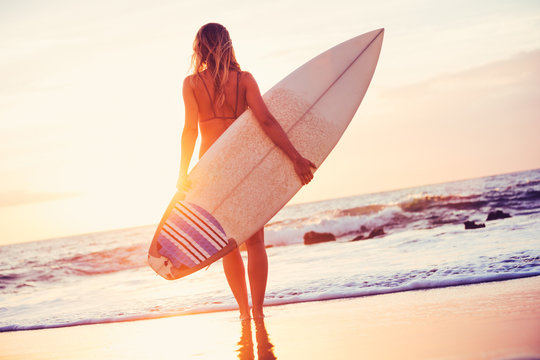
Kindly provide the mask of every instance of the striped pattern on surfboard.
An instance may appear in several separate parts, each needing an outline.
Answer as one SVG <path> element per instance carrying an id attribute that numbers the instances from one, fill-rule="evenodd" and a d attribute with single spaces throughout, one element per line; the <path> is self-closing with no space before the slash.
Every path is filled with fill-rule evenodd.
<path id="1" fill-rule="evenodd" d="M 159 250 L 159 254 L 169 259 L 174 267 L 179 269 L 183 266 L 191 268 L 199 264 L 212 256 L 225 247 L 228 243 L 225 232 L 217 220 L 209 213 L 195 204 L 183 201 L 178 201 L 174 205 L 167 219 L 163 224 L 157 238 L 157 241 L 161 247 Z"/>

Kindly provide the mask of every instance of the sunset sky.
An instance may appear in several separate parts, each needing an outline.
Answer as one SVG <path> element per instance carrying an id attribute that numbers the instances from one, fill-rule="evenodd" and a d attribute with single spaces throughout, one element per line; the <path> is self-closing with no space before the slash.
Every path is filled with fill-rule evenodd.
<path id="1" fill-rule="evenodd" d="M 208 22 L 220 22 L 229 29 L 240 65 L 255 76 L 263 92 L 300 65 L 326 49 L 352 37 L 382 27 L 386 29 L 380 60 L 370 89 L 344 137 L 308 185 L 291 201 L 305 202 L 528 169 L 540 167 L 540 4 L 535 1 L 342 1 L 183 1 L 119 1 L 78 2 L 63 0 L 38 1 L 0 1 L 0 245 L 124 227 L 157 223 L 175 190 L 180 154 L 180 135 L 183 125 L 182 80 L 188 73 L 193 37 L 200 26 Z"/>

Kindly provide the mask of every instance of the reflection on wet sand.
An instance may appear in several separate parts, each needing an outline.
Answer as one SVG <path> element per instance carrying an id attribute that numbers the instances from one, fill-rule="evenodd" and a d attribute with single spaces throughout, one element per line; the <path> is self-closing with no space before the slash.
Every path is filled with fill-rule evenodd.
<path id="1" fill-rule="evenodd" d="M 273 351 L 273 344 L 270 343 L 268 333 L 263 319 L 254 320 L 255 326 L 255 336 L 257 344 L 257 358 L 260 360 L 272 360 L 277 359 Z M 242 321 L 242 328 L 241 337 L 238 343 L 238 358 L 242 360 L 251 360 L 255 359 L 254 354 L 254 346 L 253 342 L 251 320 Z"/>

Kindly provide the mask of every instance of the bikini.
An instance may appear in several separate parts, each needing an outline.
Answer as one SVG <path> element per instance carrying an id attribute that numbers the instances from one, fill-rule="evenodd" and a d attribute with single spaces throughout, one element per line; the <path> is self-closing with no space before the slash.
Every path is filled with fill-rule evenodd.
<path id="1" fill-rule="evenodd" d="M 210 101 L 213 113 L 214 116 L 204 120 L 200 120 L 200 122 L 204 122 L 215 119 L 231 119 L 235 120 L 238 116 L 237 111 L 238 107 L 239 83 L 239 72 L 237 72 L 237 85 L 236 98 L 236 102 L 234 110 L 234 116 L 217 116 L 215 109 L 214 99 L 212 97 L 207 86 L 205 81 L 203 77 L 198 73 L 199 78 L 202 80 L 208 96 Z M 227 104 L 230 106 L 229 102 Z"/>

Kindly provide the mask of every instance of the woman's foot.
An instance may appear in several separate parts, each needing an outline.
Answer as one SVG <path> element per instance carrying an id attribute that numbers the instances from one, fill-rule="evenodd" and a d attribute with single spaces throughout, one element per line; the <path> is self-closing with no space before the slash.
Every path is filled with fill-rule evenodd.
<path id="1" fill-rule="evenodd" d="M 251 320 L 251 316 L 250 315 L 249 310 L 246 312 L 241 312 L 239 318 L 241 322 L 247 321 Z"/>

